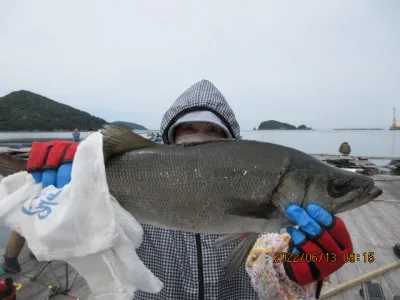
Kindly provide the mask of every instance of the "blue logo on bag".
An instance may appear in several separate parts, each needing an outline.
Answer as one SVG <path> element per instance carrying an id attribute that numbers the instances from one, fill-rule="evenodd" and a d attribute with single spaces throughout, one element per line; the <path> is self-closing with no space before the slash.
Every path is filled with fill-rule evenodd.
<path id="1" fill-rule="evenodd" d="M 54 201 L 61 193 L 63 189 L 60 189 L 55 192 L 42 192 L 37 196 L 32 199 L 31 200 L 29 204 L 29 205 L 24 204 L 21 209 L 21 211 L 27 215 L 31 216 L 37 214 L 39 218 L 40 219 L 44 219 L 48 217 L 52 211 L 51 205 L 52 206 L 57 205 L 58 203 Z"/>

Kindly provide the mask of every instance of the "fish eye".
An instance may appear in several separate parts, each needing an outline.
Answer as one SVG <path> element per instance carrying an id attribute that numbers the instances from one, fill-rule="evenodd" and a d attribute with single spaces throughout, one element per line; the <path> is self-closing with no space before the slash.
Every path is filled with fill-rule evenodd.
<path id="1" fill-rule="evenodd" d="M 340 197 L 344 195 L 349 191 L 350 185 L 349 181 L 346 179 L 342 178 L 339 178 L 332 180 L 330 184 L 329 183 L 328 191 L 331 196 L 336 197 Z"/>

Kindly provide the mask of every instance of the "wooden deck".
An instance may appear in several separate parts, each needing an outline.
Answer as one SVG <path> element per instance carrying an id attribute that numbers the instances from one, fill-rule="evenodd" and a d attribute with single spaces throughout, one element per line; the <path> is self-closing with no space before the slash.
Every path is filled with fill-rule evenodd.
<path id="1" fill-rule="evenodd" d="M 354 159 L 361 158 L 372 160 L 400 160 L 400 157 L 396 156 L 351 156 L 353 155 L 346 156 L 335 154 L 329 154 L 319 153 L 317 154 L 309 154 L 312 156 L 322 159 L 330 159 L 345 158 L 349 158 L 349 157 Z"/>
<path id="2" fill-rule="evenodd" d="M 400 241 L 400 180 L 397 180 L 391 176 L 378 175 L 374 176 L 377 186 L 383 188 L 384 193 L 378 198 L 382 200 L 396 200 L 399 202 L 373 202 L 351 211 L 338 215 L 345 223 L 351 235 L 354 247 L 354 252 L 361 255 L 365 252 L 374 252 L 375 261 L 371 263 L 358 262 L 354 263 L 348 263 L 332 276 L 333 284 L 343 283 L 360 275 L 377 269 L 397 260 L 393 250 L 393 245 Z M 380 283 L 384 291 L 386 299 L 393 299 L 394 295 L 400 295 L 400 268 L 370 280 Z M 356 286 L 329 298 L 330 299 L 363 299 L 359 294 L 360 286 Z"/>
<path id="3" fill-rule="evenodd" d="M 393 176 L 375 175 L 377 185 L 384 189 L 384 194 L 378 199 L 385 200 L 392 200 L 392 202 L 374 202 L 357 209 L 339 215 L 345 222 L 350 232 L 353 241 L 355 253 L 374 252 L 375 261 L 371 263 L 358 262 L 354 263 L 348 263 L 331 276 L 334 285 L 345 282 L 365 273 L 386 265 L 397 260 L 393 252 L 393 245 L 400 240 L 400 180 Z M 52 267 L 54 274 L 48 268 L 40 275 L 37 281 L 33 282 L 21 275 L 14 275 L 15 281 L 23 284 L 22 288 L 18 293 L 18 299 L 47 299 L 50 290 L 45 285 L 57 284 L 57 279 L 65 284 L 65 262 L 54 262 Z M 393 299 L 394 295 L 400 295 L 400 267 L 370 281 L 380 283 L 388 300 Z M 90 291 L 83 278 L 79 276 L 71 288 L 71 295 L 83 299 L 90 299 Z M 329 298 L 333 300 L 363 299 L 359 294 L 360 284 Z M 35 261 L 30 261 L 22 265 L 22 273 L 26 276 L 33 276 L 41 263 Z M 25 248 L 20 259 L 21 263 L 28 260 L 27 250 Z M 77 273 L 70 267 L 69 282 Z M 71 299 L 70 297 L 59 295 L 51 299 Z M 322 293 L 327 289 L 323 288 Z"/>
<path id="4" fill-rule="evenodd" d="M 77 273 L 72 267 L 68 266 L 68 283 L 66 279 L 66 263 L 61 261 L 55 261 L 48 265 L 35 281 L 31 280 L 40 269 L 40 267 L 45 265 L 46 263 L 36 261 L 29 258 L 27 247 L 24 247 L 19 259 L 22 269 L 21 273 L 11 276 L 16 283 L 21 283 L 22 285 L 21 289 L 17 292 L 17 300 L 43 300 L 48 299 L 51 294 L 51 290 L 47 286 L 61 286 L 62 288 L 71 285 L 71 291 L 69 293 L 72 297 L 65 295 L 57 295 L 51 298 L 55 300 L 78 299 L 93 299 L 90 295 L 90 290 L 85 281 L 80 275 L 76 277 Z M 3 248 L 1 253 L 4 253 Z M 1 261 L 3 264 L 3 259 Z"/>

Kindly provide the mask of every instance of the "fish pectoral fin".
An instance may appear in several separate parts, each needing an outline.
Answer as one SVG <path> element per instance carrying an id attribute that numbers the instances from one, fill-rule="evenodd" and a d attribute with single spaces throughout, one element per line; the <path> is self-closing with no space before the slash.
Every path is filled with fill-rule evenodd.
<path id="1" fill-rule="evenodd" d="M 160 147 L 161 145 L 154 142 L 139 135 L 135 133 L 131 130 L 114 125 L 110 124 L 105 124 L 100 132 L 103 136 L 103 152 L 106 161 L 110 156 L 127 152 L 140 149 L 156 147 Z"/>
<path id="2" fill-rule="evenodd" d="M 269 203 L 261 206 L 255 207 L 249 207 L 251 206 L 243 207 L 237 207 L 231 208 L 225 211 L 225 213 L 232 215 L 234 215 L 244 217 L 249 217 L 261 219 L 269 219 L 272 215 L 276 213 L 277 208 L 273 203 Z"/>
<path id="3" fill-rule="evenodd" d="M 230 254 L 223 264 L 224 267 L 226 267 L 225 276 L 227 279 L 232 277 L 239 269 L 242 264 L 247 258 L 257 239 L 259 234 L 257 233 L 248 233 L 246 237 Z"/>
<path id="4" fill-rule="evenodd" d="M 214 241 L 214 245 L 216 248 L 220 248 L 226 245 L 232 244 L 234 242 L 241 239 L 248 238 L 246 237 L 250 234 L 248 233 L 233 233 L 235 234 L 230 234 L 224 235 L 218 238 Z"/>

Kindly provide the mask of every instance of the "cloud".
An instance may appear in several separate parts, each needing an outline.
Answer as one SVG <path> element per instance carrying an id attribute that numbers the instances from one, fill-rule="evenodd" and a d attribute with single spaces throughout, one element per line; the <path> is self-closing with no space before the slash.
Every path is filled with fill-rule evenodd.
<path id="1" fill-rule="evenodd" d="M 0 96 L 15 90 L 25 89 L 90 112 L 110 120 L 132 121 L 151 128 L 158 128 L 163 113 L 181 93 L 193 83 L 203 78 L 211 80 L 226 97 L 233 108 L 243 129 L 250 129 L 264 120 L 274 119 L 296 124 L 306 124 L 316 128 L 351 127 L 388 127 L 391 122 L 392 107 L 400 104 L 400 19 L 399 14 L 400 4 L 397 0 L 368 2 L 359 0 L 349 1 L 210 1 L 103 1 L 61 1 L 39 0 L 35 1 L 9 1 L 0 3 L 0 34 L 2 38 L 0 50 Z"/>

